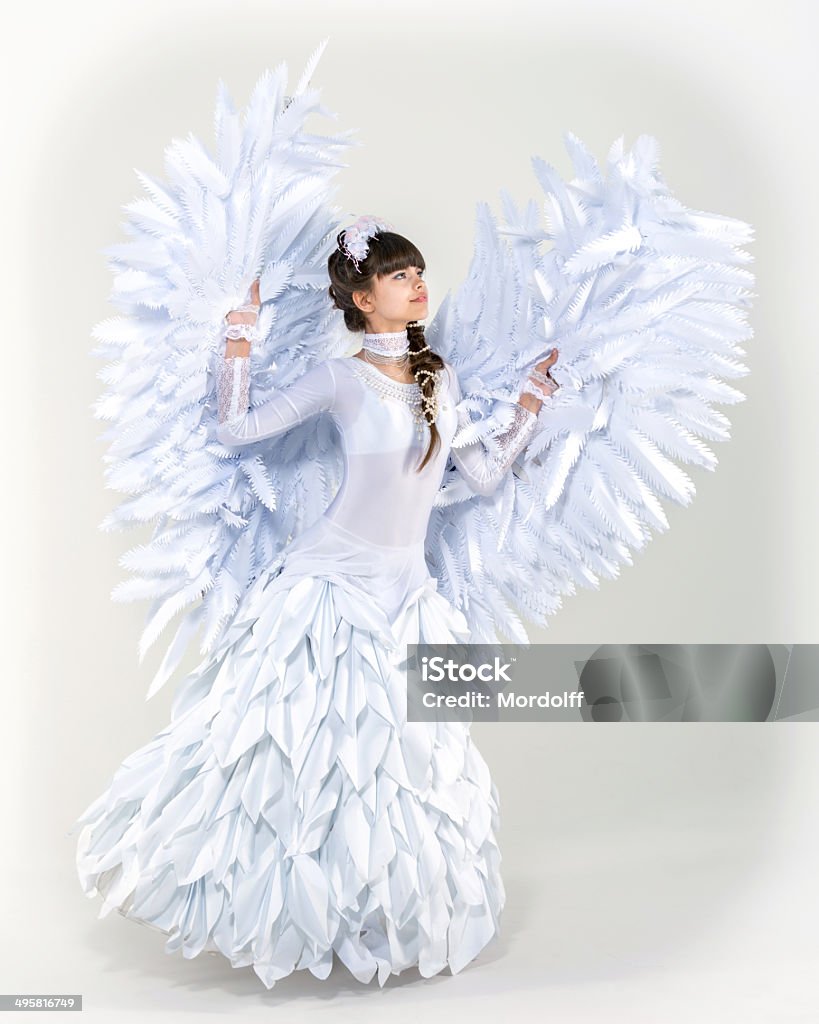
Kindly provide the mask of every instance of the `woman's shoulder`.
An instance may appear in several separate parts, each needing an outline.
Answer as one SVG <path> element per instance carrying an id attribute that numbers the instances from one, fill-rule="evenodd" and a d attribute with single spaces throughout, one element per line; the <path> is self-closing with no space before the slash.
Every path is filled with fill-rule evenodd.
<path id="1" fill-rule="evenodd" d="M 352 372 L 355 363 L 361 361 L 350 355 L 327 357 L 321 362 L 334 374 L 347 372 L 348 374 Z"/>
<path id="2" fill-rule="evenodd" d="M 443 365 L 439 372 L 443 377 L 443 379 L 453 383 L 457 381 L 457 374 L 452 364 L 442 356 L 438 356 L 441 358 Z"/>
<path id="3" fill-rule="evenodd" d="M 358 365 L 364 362 L 354 354 L 347 355 L 333 357 L 330 361 L 343 372 L 345 371 L 355 376 L 355 371 Z"/>
<path id="4" fill-rule="evenodd" d="M 372 367 L 354 354 L 332 357 L 328 362 L 332 364 L 334 374 L 338 374 L 339 378 L 352 385 L 356 385 L 366 389 L 366 383 L 367 371 Z"/>

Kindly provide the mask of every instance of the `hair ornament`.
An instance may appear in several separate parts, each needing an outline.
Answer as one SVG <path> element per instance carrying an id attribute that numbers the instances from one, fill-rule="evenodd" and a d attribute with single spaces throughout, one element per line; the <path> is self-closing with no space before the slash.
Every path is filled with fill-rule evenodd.
<path id="1" fill-rule="evenodd" d="M 352 225 L 345 230 L 339 248 L 354 264 L 357 272 L 359 271 L 359 263 L 365 259 L 369 252 L 368 240 L 380 230 L 394 231 L 392 224 L 373 215 L 363 215 Z"/>

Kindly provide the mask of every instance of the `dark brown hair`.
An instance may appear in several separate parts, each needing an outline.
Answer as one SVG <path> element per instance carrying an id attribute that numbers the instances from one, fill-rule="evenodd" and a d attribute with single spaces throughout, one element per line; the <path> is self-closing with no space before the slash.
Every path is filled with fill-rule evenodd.
<path id="1" fill-rule="evenodd" d="M 402 235 L 388 231 L 381 231 L 368 239 L 368 253 L 365 259 L 359 261 L 358 268 L 340 249 L 343 239 L 343 231 L 337 235 L 337 247 L 329 257 L 328 268 L 331 284 L 328 291 L 335 307 L 343 311 L 346 328 L 352 332 L 364 332 L 366 328 L 365 315 L 356 305 L 352 296 L 355 291 L 367 290 L 373 281 L 412 266 L 425 269 L 425 260 L 415 245 Z M 407 325 L 409 345 L 410 366 L 423 395 L 428 399 L 432 396 L 435 381 L 429 374 L 444 368 L 443 358 L 431 350 L 419 351 L 425 348 L 424 326 L 411 320 Z M 417 471 L 421 471 L 440 445 L 439 433 L 434 422 L 430 422 L 427 411 L 427 421 L 430 431 L 430 443 Z"/>

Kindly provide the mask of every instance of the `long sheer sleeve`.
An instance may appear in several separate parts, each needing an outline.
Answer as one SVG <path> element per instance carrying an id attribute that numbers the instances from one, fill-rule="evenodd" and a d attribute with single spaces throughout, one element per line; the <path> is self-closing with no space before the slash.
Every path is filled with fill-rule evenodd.
<path id="1" fill-rule="evenodd" d="M 514 401 L 505 423 L 498 422 L 498 428 L 485 438 L 466 444 L 459 444 L 458 436 L 462 429 L 470 425 L 471 421 L 468 410 L 458 406 L 463 398 L 455 370 L 447 362 L 451 398 L 458 414 L 458 428 L 452 442 L 451 453 L 453 461 L 471 489 L 480 495 L 489 495 L 494 492 L 521 451 L 526 447 L 536 428 L 537 415 Z"/>
<path id="2" fill-rule="evenodd" d="M 278 391 L 268 400 L 256 408 L 249 409 L 250 387 L 250 356 L 224 357 L 219 364 L 217 384 L 217 397 L 218 407 L 216 435 L 221 444 L 238 445 L 281 435 L 315 414 L 333 409 L 336 393 L 335 379 L 332 369 L 327 362 L 313 366 L 294 382 Z"/>

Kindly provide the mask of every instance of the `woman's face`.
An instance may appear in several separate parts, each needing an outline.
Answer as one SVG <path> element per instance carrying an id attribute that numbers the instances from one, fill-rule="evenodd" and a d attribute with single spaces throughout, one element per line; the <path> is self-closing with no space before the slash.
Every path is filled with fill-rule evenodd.
<path id="1" fill-rule="evenodd" d="M 423 269 L 416 267 L 408 267 L 374 279 L 368 292 L 355 292 L 353 298 L 364 314 L 368 332 L 373 333 L 395 332 L 405 329 L 408 322 L 426 318 L 428 310 L 428 292 Z"/>

